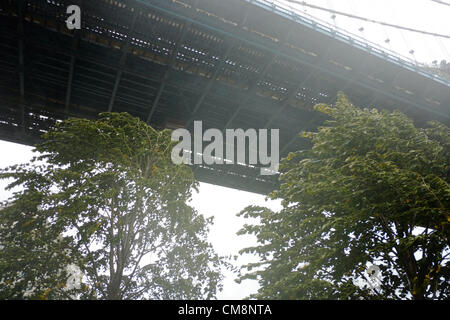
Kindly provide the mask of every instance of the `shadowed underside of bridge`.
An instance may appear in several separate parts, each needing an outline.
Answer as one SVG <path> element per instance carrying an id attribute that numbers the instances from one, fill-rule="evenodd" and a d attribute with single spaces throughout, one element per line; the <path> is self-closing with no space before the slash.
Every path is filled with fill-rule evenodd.
<path id="1" fill-rule="evenodd" d="M 317 103 L 333 103 L 338 91 L 344 91 L 357 106 L 399 109 L 412 117 L 420 124 L 433 118 L 450 125 L 450 84 L 418 69 L 412 64 L 300 16 L 281 10 L 262 1 L 230 0 L 121 0 L 69 0 L 35 0 L 31 1 L 0 0 L 0 139 L 31 145 L 58 120 L 70 117 L 94 118 L 103 111 L 127 112 L 142 119 L 157 129 L 185 127 L 192 131 L 194 120 L 203 120 L 203 129 L 212 128 L 280 128 L 280 156 L 308 145 L 296 135 L 301 131 L 314 129 L 325 118 L 311 109 Z M 240 165 L 199 165 L 194 168 L 196 177 L 201 181 L 265 194 L 276 186 L 277 176 L 260 176 L 258 168 Z M 65 23 L 67 6 L 78 4 L 82 12 L 82 30 L 69 31 Z"/>

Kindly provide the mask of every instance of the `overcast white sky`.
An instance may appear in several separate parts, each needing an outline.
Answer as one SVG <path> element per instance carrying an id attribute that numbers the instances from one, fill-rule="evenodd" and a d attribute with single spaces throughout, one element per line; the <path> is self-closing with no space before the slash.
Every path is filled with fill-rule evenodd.
<path id="1" fill-rule="evenodd" d="M 430 0 L 304 0 L 307 3 L 371 19 L 420 30 L 443 34 L 450 35 L 450 7 Z M 440 61 L 444 59 L 450 61 L 450 38 L 439 38 L 406 31 L 357 20 L 337 15 L 335 19 L 330 18 L 333 14 L 315 9 L 289 3 L 285 0 L 279 0 L 274 2 L 290 6 L 320 19 L 364 38 L 419 62 L 431 64 L 433 60 Z M 414 50 L 414 55 L 409 54 L 409 50 Z M 389 43 L 384 43 L 387 38 L 391 39 Z M 365 28 L 363 32 L 358 31 L 361 27 Z M 450 0 L 442 0 L 449 4 Z"/>
<path id="2" fill-rule="evenodd" d="M 194 195 L 192 204 L 202 214 L 215 217 L 215 225 L 212 229 L 210 238 L 218 253 L 223 255 L 236 254 L 241 248 L 254 244 L 254 238 L 235 235 L 244 223 L 242 219 L 236 217 L 237 213 L 248 205 L 265 205 L 277 210 L 281 207 L 278 201 L 266 201 L 263 196 L 202 183 L 198 194 Z M 433 32 L 450 34 L 450 7 L 427 0 L 310 0 L 306 2 L 370 18 Z M 450 59 L 450 39 L 440 39 L 353 20 L 338 16 L 335 20 L 337 26 L 351 31 L 381 45 L 422 62 L 430 63 L 434 60 Z M 0 141 L 0 168 L 13 164 L 29 160 L 32 155 L 30 147 Z M 222 299 L 241 299 L 256 291 L 258 285 L 253 281 L 247 281 L 239 285 L 234 282 L 231 275 L 227 274 L 224 290 L 218 297 Z M 307 13 L 332 23 L 331 14 L 307 8 Z M 4 190 L 5 182 L 0 182 L 0 201 L 5 199 L 10 195 Z M 246 257 L 239 262 L 250 261 L 252 257 Z M 383 41 L 387 38 L 391 39 L 388 46 Z M 364 33 L 358 31 L 359 27 L 364 27 Z M 414 57 L 407 52 L 414 49 Z"/>

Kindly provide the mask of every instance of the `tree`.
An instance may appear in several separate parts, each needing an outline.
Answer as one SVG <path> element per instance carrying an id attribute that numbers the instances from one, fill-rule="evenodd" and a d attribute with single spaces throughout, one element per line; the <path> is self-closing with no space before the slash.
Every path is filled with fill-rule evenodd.
<path id="1" fill-rule="evenodd" d="M 7 188 L 22 187 L 0 212 L 0 298 L 84 299 L 188 299 L 213 298 L 220 287 L 222 260 L 215 253 L 206 239 L 211 218 L 206 219 L 187 204 L 192 191 L 198 186 L 189 167 L 172 164 L 170 155 L 173 144 L 168 130 L 156 131 L 145 123 L 125 113 L 103 113 L 98 120 L 70 119 L 57 124 L 55 128 L 44 135 L 44 142 L 35 147 L 39 154 L 29 163 L 10 167 L 2 170 L 0 177 L 14 180 Z"/>
<path id="2" fill-rule="evenodd" d="M 401 113 L 356 108 L 340 93 L 336 106 L 316 105 L 315 109 L 328 115 L 329 119 L 316 131 L 301 134 L 311 140 L 311 148 L 289 154 L 281 163 L 281 186 L 269 196 L 273 199 L 281 199 L 283 208 L 279 213 L 263 207 L 249 206 L 239 214 L 245 217 L 257 218 L 258 223 L 246 224 L 239 234 L 255 234 L 259 244 L 241 251 L 256 253 L 260 258 L 259 262 L 245 266 L 241 271 L 239 280 L 258 279 L 261 287 L 254 297 L 278 299 L 448 299 L 450 295 L 449 237 L 450 205 L 450 129 L 444 125 L 433 121 L 428 128 L 416 128 L 413 122 Z M 379 268 L 380 286 L 371 286 L 368 269 Z"/>

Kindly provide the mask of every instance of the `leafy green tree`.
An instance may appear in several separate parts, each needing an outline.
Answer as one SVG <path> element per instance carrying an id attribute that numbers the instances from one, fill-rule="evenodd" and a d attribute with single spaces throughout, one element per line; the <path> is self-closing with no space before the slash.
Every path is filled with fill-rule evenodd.
<path id="1" fill-rule="evenodd" d="M 40 154 L 29 163 L 2 169 L 0 178 L 13 179 L 8 188 L 21 187 L 0 212 L 0 297 L 11 299 L 31 298 L 52 299 L 188 299 L 213 298 L 220 287 L 222 259 L 217 256 L 207 241 L 208 228 L 213 219 L 206 219 L 187 204 L 197 186 L 189 167 L 171 163 L 172 144 L 169 130 L 156 131 L 145 123 L 125 113 L 103 113 L 98 120 L 70 119 L 57 124 L 54 129 L 44 135 L 44 142 L 35 147 Z"/>
<path id="2" fill-rule="evenodd" d="M 259 244 L 241 251 L 255 253 L 260 257 L 259 262 L 247 265 L 241 271 L 239 279 L 258 279 L 261 287 L 254 297 L 278 299 L 450 299 L 449 233 L 450 211 L 450 129 L 444 125 L 434 122 L 427 128 L 418 128 L 402 113 L 355 108 L 341 93 L 335 106 L 317 105 L 315 109 L 328 115 L 329 119 L 315 132 L 306 132 L 301 135 L 311 140 L 312 148 L 292 153 L 281 162 L 281 187 L 269 196 L 274 199 L 281 199 L 283 208 L 279 213 L 263 207 L 248 207 L 239 214 L 258 222 L 246 224 L 239 234 L 255 234 Z M 371 283 L 374 279 L 367 269 L 380 270 L 378 283 Z"/>

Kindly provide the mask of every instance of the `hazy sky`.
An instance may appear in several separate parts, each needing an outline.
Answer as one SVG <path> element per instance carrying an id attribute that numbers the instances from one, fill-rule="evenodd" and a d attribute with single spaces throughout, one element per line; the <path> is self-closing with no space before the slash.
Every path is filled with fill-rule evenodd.
<path id="1" fill-rule="evenodd" d="M 437 33 L 450 35 L 450 7 L 430 0 L 304 0 L 307 3 L 371 19 L 412 28 Z M 290 6 L 332 24 L 380 45 L 417 61 L 430 64 L 434 60 L 439 61 L 443 59 L 450 60 L 450 38 L 441 38 L 410 32 L 357 20 L 337 15 L 335 19 L 331 18 L 332 14 L 327 12 L 288 3 L 284 0 L 273 1 Z M 384 43 L 387 38 L 391 39 L 389 43 Z M 361 27 L 365 28 L 363 32 L 358 31 Z M 410 54 L 409 50 L 414 50 L 414 55 Z M 442 0 L 446 2 L 450 4 L 450 0 Z"/>
<path id="2" fill-rule="evenodd" d="M 254 244 L 255 240 L 251 237 L 236 236 L 236 233 L 244 223 L 244 219 L 237 218 L 236 214 L 248 205 L 265 205 L 277 210 L 281 207 L 278 201 L 266 201 L 263 196 L 202 183 L 198 194 L 194 195 L 192 205 L 202 214 L 215 217 L 215 224 L 211 231 L 210 238 L 218 253 L 223 255 L 236 254 L 241 248 Z M 427 0 L 310 0 L 306 2 L 337 10 L 360 15 L 368 18 L 380 20 L 413 28 L 434 32 L 450 34 L 450 7 Z M 450 59 L 450 39 L 440 39 L 353 20 L 339 16 L 334 20 L 337 26 L 348 30 L 403 54 L 422 62 L 430 63 L 434 60 Z M 0 168 L 20 162 L 25 162 L 30 159 L 32 155 L 30 147 L 0 141 Z M 240 299 L 256 291 L 258 285 L 253 281 L 247 281 L 239 285 L 234 282 L 231 275 L 227 274 L 224 289 L 218 298 L 227 299 Z M 330 14 L 307 8 L 307 13 L 333 23 Z M 10 195 L 4 190 L 5 182 L 0 182 L 0 201 L 5 199 Z M 251 261 L 251 257 L 246 257 L 238 262 Z M 387 38 L 391 39 L 389 45 L 383 41 Z M 358 32 L 359 27 L 364 27 L 364 32 Z M 414 56 L 407 52 L 414 49 Z"/>

